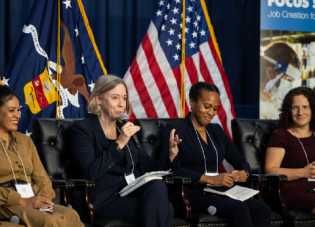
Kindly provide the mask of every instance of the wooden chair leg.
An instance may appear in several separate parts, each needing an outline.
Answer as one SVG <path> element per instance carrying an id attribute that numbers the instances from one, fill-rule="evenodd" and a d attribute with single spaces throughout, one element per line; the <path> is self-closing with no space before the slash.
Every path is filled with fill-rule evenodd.
<path id="1" fill-rule="evenodd" d="M 69 190 L 69 189 L 60 188 L 60 204 L 67 207 L 72 209 L 73 208 L 70 201 Z"/>
<path id="2" fill-rule="evenodd" d="M 85 188 L 82 190 L 84 190 L 82 194 L 83 198 L 83 205 L 84 211 L 88 219 L 90 225 L 91 223 L 91 226 L 94 222 L 96 218 L 96 214 L 95 209 L 91 201 L 91 192 L 90 188 Z"/>
<path id="3" fill-rule="evenodd" d="M 283 182 L 279 182 L 278 185 L 278 190 L 279 196 L 282 206 L 282 215 L 287 209 L 287 203 L 285 197 L 283 195 Z"/>
<path id="4" fill-rule="evenodd" d="M 191 211 L 191 207 L 190 203 L 188 199 L 187 192 L 187 185 L 181 185 L 181 198 L 185 206 L 185 219 L 188 219 L 189 215 L 190 217 Z"/>

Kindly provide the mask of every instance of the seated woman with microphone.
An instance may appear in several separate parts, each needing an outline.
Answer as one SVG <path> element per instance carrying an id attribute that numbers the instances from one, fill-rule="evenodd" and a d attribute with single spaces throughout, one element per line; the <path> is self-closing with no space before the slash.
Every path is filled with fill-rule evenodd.
<path id="1" fill-rule="evenodd" d="M 178 137 L 174 137 L 175 129 L 169 135 L 169 152 L 158 161 L 154 161 L 146 152 L 143 148 L 138 148 L 129 138 L 141 129 L 130 122 L 123 124 L 117 120 L 123 113 L 130 114 L 131 110 L 129 99 L 129 94 L 125 82 L 116 76 L 106 75 L 98 78 L 93 89 L 88 107 L 89 112 L 94 113 L 93 117 L 75 123 L 70 134 L 72 155 L 79 171 L 83 174 L 86 179 L 90 179 L 95 181 L 96 185 L 92 190 L 92 201 L 96 211 L 97 218 L 116 218 L 128 220 L 140 220 L 143 227 L 170 227 L 174 212 L 172 206 L 168 200 L 168 195 L 166 186 L 164 182 L 160 180 L 153 180 L 140 187 L 125 197 L 121 197 L 117 193 L 129 183 L 133 181 L 136 167 L 139 170 L 141 175 L 152 171 L 176 169 L 177 165 L 174 160 L 178 152 L 177 144 L 181 142 Z"/>
<path id="2" fill-rule="evenodd" d="M 174 175 L 185 176 L 191 177 L 193 183 L 187 187 L 187 191 L 192 210 L 192 212 L 202 212 L 207 210 L 212 206 L 217 209 L 216 215 L 228 219 L 231 226 L 236 227 L 266 227 L 271 225 L 271 212 L 269 207 L 265 204 L 255 199 L 249 199 L 244 202 L 223 196 L 217 196 L 203 191 L 203 188 L 210 184 L 215 190 L 224 191 L 233 186 L 235 182 L 245 182 L 249 174 L 250 166 L 234 147 L 229 138 L 222 129 L 220 125 L 209 122 L 216 116 L 220 103 L 220 93 L 217 87 L 213 84 L 205 82 L 197 82 L 191 88 L 189 94 L 191 108 L 191 112 L 187 115 L 185 119 L 166 125 L 162 138 L 161 155 L 165 155 L 170 148 L 167 135 L 176 128 L 176 132 L 182 140 L 178 147 L 179 153 L 180 168 L 174 171 Z M 227 173 L 219 173 L 219 167 L 222 163 L 225 158 L 235 169 L 231 174 Z"/>
<path id="3" fill-rule="evenodd" d="M 312 89 L 305 87 L 299 87 L 290 90 L 286 95 L 283 101 L 278 123 L 278 128 L 273 132 L 267 145 L 265 164 L 265 172 L 269 174 L 282 174 L 287 175 L 288 181 L 283 183 L 283 196 L 286 200 L 287 204 L 287 209 L 300 211 L 315 214 L 315 194 L 308 192 L 314 192 L 315 184 L 315 154 L 314 150 L 315 144 L 315 93 Z"/>

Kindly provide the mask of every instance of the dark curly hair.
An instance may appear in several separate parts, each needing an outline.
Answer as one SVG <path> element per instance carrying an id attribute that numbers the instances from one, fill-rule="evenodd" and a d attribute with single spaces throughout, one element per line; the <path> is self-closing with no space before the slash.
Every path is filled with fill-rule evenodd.
<path id="1" fill-rule="evenodd" d="M 0 107 L 1 107 L 8 101 L 15 97 L 18 98 L 13 91 L 8 88 L 9 87 L 1 86 L 0 84 Z"/>
<path id="2" fill-rule="evenodd" d="M 315 131 L 315 93 L 311 88 L 303 87 L 296 87 L 298 88 L 291 89 L 286 95 L 283 101 L 280 111 L 278 126 L 278 128 L 288 129 L 288 128 L 292 127 L 293 123 L 291 113 L 293 98 L 295 96 L 299 95 L 303 95 L 307 98 L 310 105 L 311 113 L 312 115 L 310 123 L 310 129 L 314 131 Z"/>
<path id="3" fill-rule="evenodd" d="M 197 82 L 190 88 L 189 97 L 192 100 L 196 102 L 198 101 L 198 100 L 201 96 L 201 92 L 206 91 L 210 92 L 214 92 L 220 95 L 220 92 L 216 85 L 206 82 Z"/>

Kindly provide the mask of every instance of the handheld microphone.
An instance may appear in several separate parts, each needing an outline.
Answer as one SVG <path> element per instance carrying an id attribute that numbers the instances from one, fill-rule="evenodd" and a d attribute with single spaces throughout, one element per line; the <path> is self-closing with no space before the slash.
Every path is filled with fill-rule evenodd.
<path id="1" fill-rule="evenodd" d="M 124 113 L 122 113 L 119 118 L 124 124 L 128 123 L 129 121 L 128 115 Z M 131 136 L 133 142 L 136 147 L 139 148 L 141 147 L 140 143 L 136 135 L 135 134 Z"/>
<path id="2" fill-rule="evenodd" d="M 211 215 L 214 215 L 217 211 L 216 207 L 212 206 L 210 206 L 207 208 L 207 212 Z"/>
<path id="3" fill-rule="evenodd" d="M 15 215 L 10 218 L 1 218 L 0 221 L 8 221 L 15 224 L 20 224 L 20 220 L 18 216 Z"/>

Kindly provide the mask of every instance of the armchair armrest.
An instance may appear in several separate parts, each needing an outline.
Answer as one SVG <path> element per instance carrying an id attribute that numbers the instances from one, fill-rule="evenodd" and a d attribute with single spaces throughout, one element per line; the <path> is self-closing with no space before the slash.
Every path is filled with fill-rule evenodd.
<path id="1" fill-rule="evenodd" d="M 66 180 L 61 180 L 57 179 L 59 180 L 51 180 L 52 184 L 53 189 L 54 188 L 57 188 L 70 189 L 75 187 L 75 182 Z"/>
<path id="2" fill-rule="evenodd" d="M 174 183 L 174 179 L 170 176 L 165 176 L 163 177 L 163 181 L 164 181 L 166 185 L 173 185 Z"/>
<path id="3" fill-rule="evenodd" d="M 95 183 L 93 180 L 83 179 L 69 179 L 67 180 L 75 183 L 75 187 L 80 189 L 82 192 L 82 207 L 85 214 L 88 220 L 89 224 L 93 224 L 96 218 L 96 212 L 91 200 L 91 188 L 95 187 Z"/>
<path id="4" fill-rule="evenodd" d="M 272 174 L 252 174 L 248 177 L 247 181 L 252 182 L 283 182 L 288 181 L 288 177 L 286 175 Z"/>
<path id="5" fill-rule="evenodd" d="M 173 176 L 165 176 L 164 178 L 163 176 L 163 181 L 168 185 L 174 185 L 172 184 L 179 185 L 186 185 L 191 184 L 191 178 L 189 177 Z"/>
<path id="6" fill-rule="evenodd" d="M 91 188 L 95 187 L 95 182 L 93 180 L 79 179 L 69 179 L 67 180 L 75 183 L 75 187 L 84 188 Z"/>
<path id="7" fill-rule="evenodd" d="M 52 181 L 51 179 L 52 185 L 52 187 L 56 189 L 56 188 L 60 189 L 60 204 L 67 207 L 72 208 L 72 206 L 70 200 L 70 195 L 69 197 L 70 191 L 69 193 L 70 189 L 71 189 L 75 187 L 75 183 L 73 181 L 65 180 L 59 180 L 53 179 Z"/>
<path id="8" fill-rule="evenodd" d="M 189 177 L 173 176 L 172 177 L 172 178 L 174 182 L 174 184 L 186 185 L 191 184 L 191 178 Z"/>
<path id="9" fill-rule="evenodd" d="M 287 207 L 287 203 L 285 198 L 283 195 L 283 182 L 284 182 L 288 181 L 288 177 L 286 175 L 274 174 L 251 174 L 249 178 L 246 180 L 249 182 L 253 182 L 254 184 L 255 189 L 260 191 L 261 192 L 257 196 L 260 201 L 265 202 L 265 199 L 263 195 L 263 183 L 277 185 L 278 189 L 276 191 L 274 195 L 278 194 L 277 198 L 274 198 L 275 207 L 275 211 L 276 209 L 278 213 L 283 213 L 286 211 Z"/>

